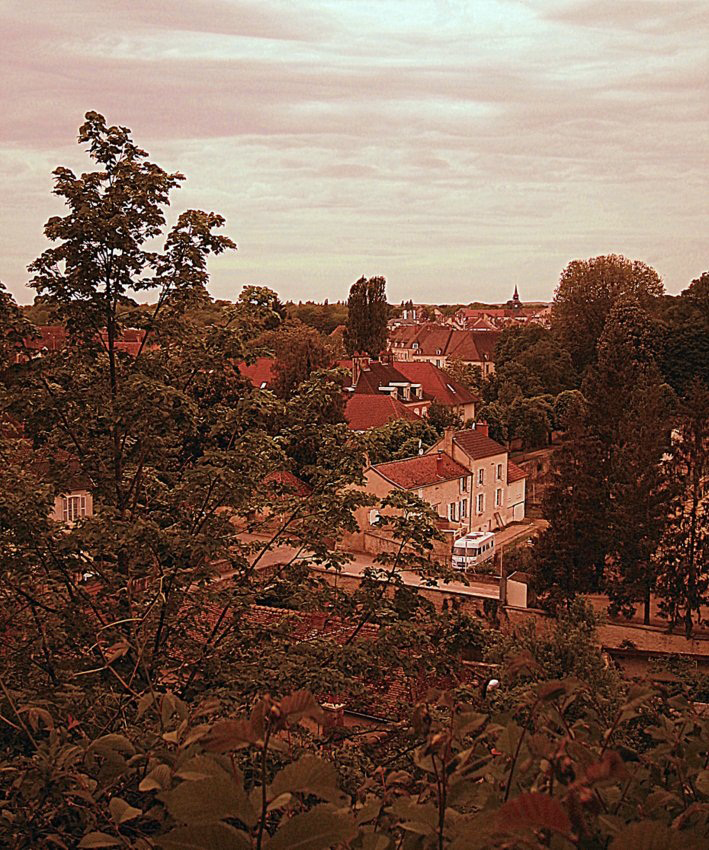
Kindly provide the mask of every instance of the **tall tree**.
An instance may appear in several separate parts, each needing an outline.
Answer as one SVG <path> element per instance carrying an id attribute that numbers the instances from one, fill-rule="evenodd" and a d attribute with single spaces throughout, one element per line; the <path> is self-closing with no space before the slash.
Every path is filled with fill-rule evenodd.
<path id="1" fill-rule="evenodd" d="M 663 293 L 663 284 L 656 271 L 641 261 L 632 261 L 622 256 L 612 254 L 584 260 L 573 260 L 563 271 L 555 295 L 552 307 L 552 330 L 565 348 L 569 351 L 574 368 L 580 375 L 595 358 L 596 346 L 613 305 L 621 298 L 629 296 L 636 298 L 644 306 Z"/>
<path id="2" fill-rule="evenodd" d="M 610 536 L 607 584 L 612 609 L 631 616 L 636 600 L 643 600 L 645 621 L 649 623 L 651 594 L 654 587 L 652 558 L 665 522 L 668 494 L 663 484 L 660 463 L 668 440 L 671 408 L 669 388 L 665 385 L 655 358 L 656 346 L 647 315 L 635 298 L 627 297 L 617 302 L 612 308 L 599 342 L 597 361 L 590 369 L 583 386 L 583 392 L 588 402 L 587 425 L 602 447 L 603 457 L 598 473 L 603 483 Z"/>
<path id="3" fill-rule="evenodd" d="M 257 343 L 270 349 L 276 354 L 274 392 L 282 398 L 290 398 L 299 385 L 309 378 L 312 372 L 330 368 L 333 363 L 333 351 L 327 340 L 315 329 L 296 319 L 289 319 L 278 328 L 262 336 Z"/>
<path id="4" fill-rule="evenodd" d="M 366 353 L 375 358 L 386 348 L 387 334 L 388 305 L 386 299 L 386 282 L 384 277 L 378 276 L 367 279 L 363 276 L 353 284 L 350 290 L 348 302 L 348 314 L 344 342 L 348 354 L 352 355 L 359 352 Z"/>
<path id="5" fill-rule="evenodd" d="M 670 519 L 656 552 L 655 567 L 658 573 L 658 591 L 661 613 L 669 619 L 672 628 L 683 621 L 686 636 L 691 637 L 695 619 L 700 613 L 701 607 L 709 602 L 709 496 L 705 491 L 705 483 L 709 470 L 709 391 L 699 379 L 695 378 L 680 406 L 680 420 L 673 434 L 670 456 L 665 468 L 673 494 L 670 512 Z"/>

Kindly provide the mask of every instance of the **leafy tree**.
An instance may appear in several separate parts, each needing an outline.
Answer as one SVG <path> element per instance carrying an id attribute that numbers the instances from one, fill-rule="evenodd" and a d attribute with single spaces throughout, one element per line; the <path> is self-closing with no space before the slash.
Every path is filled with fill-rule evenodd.
<path id="1" fill-rule="evenodd" d="M 673 497 L 670 509 L 670 519 L 655 553 L 654 566 L 658 573 L 658 591 L 661 613 L 669 619 L 671 629 L 683 621 L 686 636 L 691 637 L 695 620 L 708 600 L 709 576 L 706 569 L 709 562 L 709 500 L 703 490 L 703 483 L 709 470 L 709 391 L 696 377 L 681 405 L 679 426 L 674 432 L 669 459 L 666 464 L 666 474 L 673 489 Z"/>
<path id="2" fill-rule="evenodd" d="M 550 331 L 538 325 L 524 325 L 504 329 L 497 344 L 495 357 L 496 371 L 503 370 L 509 364 L 514 364 L 525 369 L 530 377 L 527 382 L 534 382 L 534 390 L 532 394 L 550 393 L 555 395 L 576 385 L 577 381 L 568 351 L 560 345 Z"/>
<path id="3" fill-rule="evenodd" d="M 596 345 L 603 331 L 606 320 L 614 304 L 623 297 L 633 297 L 644 307 L 663 294 L 663 283 L 655 270 L 640 261 L 632 261 L 622 256 L 612 254 L 584 260 L 576 260 L 569 263 L 562 273 L 552 306 L 552 330 L 563 346 L 570 354 L 574 369 L 580 374 L 595 360 Z"/>
<path id="4" fill-rule="evenodd" d="M 350 290 L 348 302 L 348 313 L 344 344 L 349 355 L 360 352 L 367 353 L 374 358 L 378 358 L 380 353 L 386 348 L 388 309 L 385 290 L 386 282 L 383 277 L 375 277 L 367 279 L 363 276 L 353 284 Z"/>
<path id="5" fill-rule="evenodd" d="M 394 420 L 380 427 L 370 429 L 358 436 L 363 450 L 367 452 L 371 463 L 376 464 L 414 456 L 427 449 L 437 441 L 440 435 L 428 418 L 418 420 Z"/>
<path id="6" fill-rule="evenodd" d="M 427 415 L 428 422 L 435 428 L 438 434 L 442 434 L 446 428 L 452 427 L 459 428 L 463 425 L 460 417 L 454 413 L 452 409 L 434 400 L 429 407 Z"/>
<path id="7" fill-rule="evenodd" d="M 477 365 L 465 362 L 458 358 L 449 358 L 443 371 L 445 371 L 449 376 L 472 392 L 476 394 L 480 391 L 483 381 L 482 368 Z"/>
<path id="8" fill-rule="evenodd" d="M 333 362 L 333 351 L 319 332 L 297 320 L 288 320 L 275 330 L 267 333 L 257 340 L 257 344 L 272 350 L 275 354 L 275 379 L 273 387 L 274 392 L 282 398 L 289 398 L 300 384 L 309 378 L 314 371 L 330 368 Z"/>

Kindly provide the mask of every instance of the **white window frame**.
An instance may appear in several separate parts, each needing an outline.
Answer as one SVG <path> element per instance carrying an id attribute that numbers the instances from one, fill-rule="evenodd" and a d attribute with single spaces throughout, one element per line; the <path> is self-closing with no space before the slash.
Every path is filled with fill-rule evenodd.
<path id="1" fill-rule="evenodd" d="M 456 510 L 458 504 L 454 502 L 448 504 L 448 517 L 449 521 L 457 521 Z"/>
<path id="2" fill-rule="evenodd" d="M 495 501 L 496 506 L 501 506 L 502 504 L 502 496 L 503 492 L 501 488 L 497 488 L 496 490 L 496 494 Z"/>
<path id="3" fill-rule="evenodd" d="M 484 495 L 483 493 L 479 493 L 477 497 L 477 512 L 479 516 L 484 513 L 485 506 Z"/>
<path id="4" fill-rule="evenodd" d="M 459 513 L 460 519 L 465 519 L 467 516 L 467 503 L 468 501 L 466 497 L 460 501 L 459 509 Z"/>
<path id="5" fill-rule="evenodd" d="M 504 480 L 503 479 L 503 475 L 502 471 L 503 469 L 503 465 L 502 463 L 498 463 L 496 469 L 496 477 L 498 481 Z"/>
<path id="6" fill-rule="evenodd" d="M 467 483 L 467 477 L 463 477 L 459 479 L 459 492 L 462 493 L 467 492 L 468 488 Z"/>
<path id="7" fill-rule="evenodd" d="M 485 481 L 485 472 L 484 468 L 480 467 L 478 471 L 478 484 L 480 485 L 484 485 Z"/>
<path id="8" fill-rule="evenodd" d="M 86 496 L 81 494 L 71 493 L 62 497 L 62 514 L 64 522 L 74 522 L 82 517 L 86 517 Z"/>

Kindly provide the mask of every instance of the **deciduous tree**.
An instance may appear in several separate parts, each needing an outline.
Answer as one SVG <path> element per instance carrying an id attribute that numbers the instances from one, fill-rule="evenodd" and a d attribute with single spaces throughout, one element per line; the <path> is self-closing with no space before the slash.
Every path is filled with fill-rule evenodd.
<path id="1" fill-rule="evenodd" d="M 378 276 L 367 279 L 363 276 L 353 284 L 350 290 L 348 302 L 348 314 L 344 342 L 348 354 L 360 353 L 368 353 L 371 357 L 378 358 L 380 353 L 386 348 L 387 334 L 388 305 L 386 299 L 386 282 L 384 277 Z"/>

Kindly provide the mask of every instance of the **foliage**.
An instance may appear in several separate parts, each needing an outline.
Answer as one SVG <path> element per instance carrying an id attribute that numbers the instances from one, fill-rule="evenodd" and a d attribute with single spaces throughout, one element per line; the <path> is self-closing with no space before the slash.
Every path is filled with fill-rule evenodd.
<path id="1" fill-rule="evenodd" d="M 431 422 L 426 417 L 419 420 L 394 420 L 382 426 L 367 430 L 358 436 L 363 450 L 367 452 L 371 463 L 376 464 L 414 456 L 431 447 L 438 439 L 440 435 Z"/>
<path id="2" fill-rule="evenodd" d="M 670 517 L 654 557 L 654 566 L 658 574 L 658 593 L 661 613 L 670 621 L 670 629 L 683 621 L 687 638 L 691 636 L 695 618 L 699 621 L 702 606 L 707 604 L 709 587 L 709 499 L 703 483 L 709 473 L 709 389 L 696 377 L 680 407 L 680 420 L 673 434 L 670 456 L 665 465 L 665 474 L 671 491 Z"/>
<path id="3" fill-rule="evenodd" d="M 328 303 L 327 298 L 323 304 L 310 301 L 294 303 L 288 302 L 286 306 L 288 317 L 301 322 L 325 335 L 329 335 L 338 327 L 346 324 L 348 312 L 347 304 L 340 302 Z"/>
<path id="4" fill-rule="evenodd" d="M 431 426 L 436 430 L 439 435 L 443 434 L 446 428 L 460 428 L 463 424 L 460 417 L 454 413 L 452 409 L 435 400 L 430 405 L 427 414 L 427 419 Z"/>
<path id="5" fill-rule="evenodd" d="M 377 359 L 380 353 L 386 349 L 387 335 L 388 305 L 386 299 L 386 280 L 382 277 L 367 278 L 363 276 L 351 286 L 348 301 L 348 314 L 344 340 L 346 351 L 350 356 L 356 353 L 366 353 Z"/>
<path id="6" fill-rule="evenodd" d="M 569 352 L 574 369 L 580 374 L 595 360 L 596 346 L 612 308 L 618 300 L 627 297 L 635 298 L 642 306 L 647 307 L 653 299 L 663 295 L 662 281 L 655 270 L 640 261 L 632 261 L 622 256 L 612 254 L 584 260 L 576 260 L 569 263 L 562 273 L 552 306 L 552 331 L 563 347 Z"/>
<path id="7" fill-rule="evenodd" d="M 447 360 L 443 371 L 456 381 L 475 394 L 479 392 L 483 383 L 482 368 L 476 364 L 468 363 L 458 358 L 450 357 Z"/>

